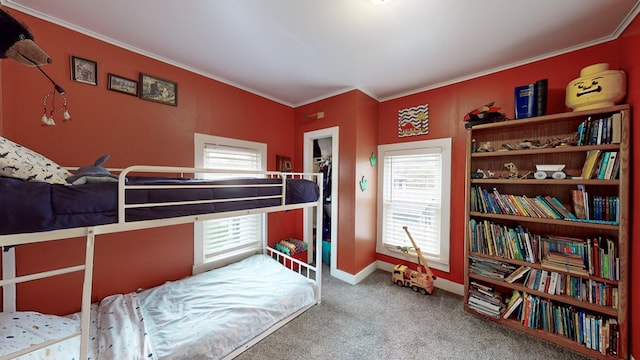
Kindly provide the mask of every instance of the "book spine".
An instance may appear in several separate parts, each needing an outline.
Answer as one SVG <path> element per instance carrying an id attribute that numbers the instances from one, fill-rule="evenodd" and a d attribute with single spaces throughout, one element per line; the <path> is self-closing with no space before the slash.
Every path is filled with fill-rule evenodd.
<path id="1" fill-rule="evenodd" d="M 548 80 L 548 79 L 542 79 L 535 82 L 535 99 L 536 109 L 535 116 L 541 116 L 546 115 L 547 105 Z"/>
<path id="2" fill-rule="evenodd" d="M 528 85 L 519 86 L 514 89 L 514 94 L 515 102 L 514 106 L 515 112 L 515 118 L 520 119 L 527 118 L 535 116 L 535 84 L 526 84 Z"/>

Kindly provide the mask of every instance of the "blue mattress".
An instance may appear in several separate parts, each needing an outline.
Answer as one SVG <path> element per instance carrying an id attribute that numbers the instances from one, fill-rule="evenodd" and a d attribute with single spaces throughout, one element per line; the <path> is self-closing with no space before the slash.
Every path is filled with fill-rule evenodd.
<path id="1" fill-rule="evenodd" d="M 114 223 L 118 221 L 117 213 L 118 195 L 116 182 L 103 182 L 69 186 L 39 182 L 27 182 L 19 179 L 0 177 L 0 235 L 36 232 Z M 280 179 L 237 179 L 214 181 L 140 177 L 129 177 L 127 185 L 205 185 L 212 184 L 245 185 L 250 186 L 222 188 L 142 189 L 127 190 L 126 196 L 127 204 L 159 203 L 163 202 L 214 199 L 247 198 L 272 195 L 280 195 L 281 187 L 263 185 L 281 183 Z M 126 221 L 138 221 L 219 212 L 260 208 L 280 205 L 280 198 L 272 199 L 256 199 L 205 204 L 154 207 L 127 209 Z M 293 204 L 317 201 L 319 194 L 318 188 L 315 182 L 301 179 L 287 179 L 286 204 Z"/>

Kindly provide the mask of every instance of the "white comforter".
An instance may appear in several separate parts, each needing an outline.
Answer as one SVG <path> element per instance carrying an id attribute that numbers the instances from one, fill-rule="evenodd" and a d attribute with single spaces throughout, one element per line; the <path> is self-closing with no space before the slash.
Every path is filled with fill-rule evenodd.
<path id="1" fill-rule="evenodd" d="M 140 294 L 145 322 L 157 355 L 163 359 L 219 359 L 264 331 L 280 320 L 314 301 L 314 290 L 312 282 L 287 269 L 266 255 L 256 255 L 237 263 L 212 271 L 175 282 L 166 283 L 162 286 Z"/>
<path id="2" fill-rule="evenodd" d="M 119 359 L 220 359 L 296 311 L 314 302 L 314 287 L 311 281 L 285 268 L 266 255 L 256 255 L 234 264 L 137 293 L 109 296 L 98 305 L 92 305 L 89 360 Z M 5 331 L 13 343 L 7 344 L 0 338 L 0 355 L 7 354 L 30 344 L 41 342 L 45 339 L 62 337 L 79 330 L 79 316 L 63 317 L 26 313 L 8 314 L 0 313 L 14 323 L 0 322 L 0 337 Z M 19 359 L 79 359 L 79 336 L 24 356 Z M 43 330 L 36 334 L 34 328 Z M 25 323 L 26 319 L 37 324 Z M 30 338 L 24 338 L 25 332 Z M 31 331 L 21 331 L 26 328 Z"/>

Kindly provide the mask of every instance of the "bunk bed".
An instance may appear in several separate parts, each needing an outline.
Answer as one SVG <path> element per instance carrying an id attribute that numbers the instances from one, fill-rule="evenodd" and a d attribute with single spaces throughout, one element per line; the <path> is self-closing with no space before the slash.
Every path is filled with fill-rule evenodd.
<path id="1" fill-rule="evenodd" d="M 87 238 L 84 264 L 20 276 L 7 270 L 8 260 L 3 255 L 3 311 L 0 315 L 0 360 L 13 359 L 59 358 L 51 355 L 66 354 L 60 358 L 87 359 L 146 358 L 152 359 L 177 358 L 231 359 L 311 307 L 321 302 L 321 241 L 314 245 L 315 253 L 314 266 L 293 258 L 268 246 L 265 239 L 260 252 L 235 263 L 140 292 L 111 295 L 92 305 L 91 298 L 94 246 L 99 235 L 242 215 L 315 208 L 314 226 L 322 227 L 322 174 L 238 171 L 224 180 L 194 179 L 195 174 L 214 173 L 219 175 L 225 171 L 177 167 L 133 166 L 120 171 L 116 181 L 100 181 L 74 186 L 26 181 L 0 177 L 0 218 L 5 218 L 0 227 L 0 246 L 5 250 L 24 244 L 79 237 Z M 57 316 L 28 311 L 15 312 L 15 284 L 76 271 L 84 271 L 81 312 L 65 316 Z M 305 241 L 312 242 L 311 233 L 305 226 Z M 45 203 L 32 204 L 31 198 L 45 198 Z M 8 206 L 11 198 L 16 202 Z"/>

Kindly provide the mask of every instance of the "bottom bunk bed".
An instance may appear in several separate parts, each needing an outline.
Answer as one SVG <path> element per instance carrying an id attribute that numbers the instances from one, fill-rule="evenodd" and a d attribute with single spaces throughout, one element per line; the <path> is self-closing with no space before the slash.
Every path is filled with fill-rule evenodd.
<path id="1" fill-rule="evenodd" d="M 312 306 L 320 302 L 320 277 L 317 269 L 270 248 L 265 248 L 266 254 L 257 254 L 235 263 L 135 293 L 119 294 L 106 297 L 98 304 L 91 304 L 91 324 L 89 331 L 88 359 L 231 359 Z M 80 341 L 81 318 L 78 313 L 65 317 L 29 312 L 0 313 L 0 359 L 80 359 Z M 67 339 L 52 345 L 47 342 L 60 339 Z M 33 352 L 33 344 L 45 345 Z"/>

